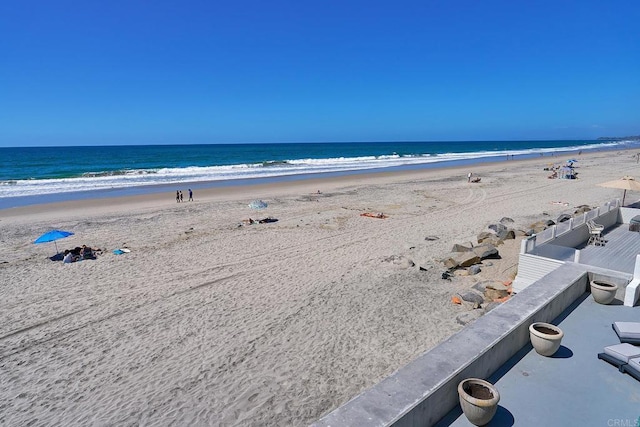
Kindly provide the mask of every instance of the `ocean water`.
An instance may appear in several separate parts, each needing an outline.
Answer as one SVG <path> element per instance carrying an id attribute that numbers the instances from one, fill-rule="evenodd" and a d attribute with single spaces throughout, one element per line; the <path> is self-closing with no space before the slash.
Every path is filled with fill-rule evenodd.
<path id="1" fill-rule="evenodd" d="M 319 143 L 162 145 L 46 147 L 0 148 L 0 209 L 31 204 L 101 196 L 133 194 L 156 191 L 167 186 L 182 188 L 187 183 L 194 188 L 205 186 L 236 185 L 252 180 L 302 179 L 312 174 L 338 174 L 357 173 L 362 171 L 433 167 L 506 159 L 511 155 L 515 158 L 620 148 L 633 148 L 640 145 L 639 141 L 471 141 L 467 142 L 386 142 L 364 143 Z"/>

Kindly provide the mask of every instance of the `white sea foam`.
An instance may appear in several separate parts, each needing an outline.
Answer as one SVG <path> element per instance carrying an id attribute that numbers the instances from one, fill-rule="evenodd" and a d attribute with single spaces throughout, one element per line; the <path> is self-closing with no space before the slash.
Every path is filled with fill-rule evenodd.
<path id="1" fill-rule="evenodd" d="M 177 184 L 189 182 L 220 181 L 320 173 L 331 173 L 417 165 L 425 165 L 445 162 L 492 158 L 503 158 L 508 155 L 523 156 L 582 150 L 598 149 L 625 145 L 626 141 L 611 142 L 572 147 L 527 149 L 519 150 L 483 151 L 474 152 L 412 155 L 405 156 L 396 154 L 380 156 L 346 157 L 315 159 L 294 159 L 282 161 L 251 164 L 242 164 L 223 166 L 125 170 L 110 172 L 97 171 L 85 173 L 83 177 L 60 179 L 24 180 L 16 180 L 0 182 L 0 198 L 22 196 L 29 196 L 97 190 L 103 190 L 162 184 Z"/>

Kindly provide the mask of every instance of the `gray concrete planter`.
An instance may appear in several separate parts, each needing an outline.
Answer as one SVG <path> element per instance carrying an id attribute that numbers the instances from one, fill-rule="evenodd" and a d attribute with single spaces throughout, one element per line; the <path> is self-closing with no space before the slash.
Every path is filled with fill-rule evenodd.
<path id="1" fill-rule="evenodd" d="M 497 406 L 500 399 L 500 395 L 496 387 L 492 384 L 484 380 L 476 378 L 469 378 L 460 382 L 458 386 L 459 401 L 463 412 L 467 419 L 473 424 L 477 426 L 481 426 L 487 424 L 494 416 L 497 410 Z"/>
<path id="2" fill-rule="evenodd" d="M 532 345 L 538 354 L 545 356 L 552 356 L 559 348 L 564 334 L 560 328 L 552 324 L 541 322 L 535 322 L 529 326 L 530 338 Z"/>
<path id="3" fill-rule="evenodd" d="M 611 303 L 615 298 L 618 287 L 617 285 L 603 280 L 592 280 L 590 283 L 590 290 L 594 300 L 599 303 L 607 305 Z"/>

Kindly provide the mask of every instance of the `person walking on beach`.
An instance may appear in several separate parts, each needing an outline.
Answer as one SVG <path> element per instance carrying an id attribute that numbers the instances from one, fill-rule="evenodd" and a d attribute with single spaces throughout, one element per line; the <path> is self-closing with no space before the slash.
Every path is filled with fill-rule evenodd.
<path id="1" fill-rule="evenodd" d="M 193 201 L 193 193 L 191 189 L 188 189 L 189 195 L 189 201 Z"/>
<path id="2" fill-rule="evenodd" d="M 471 180 L 472 174 L 473 173 L 469 172 L 467 178 L 468 176 L 468 181 L 470 184 Z"/>
<path id="3" fill-rule="evenodd" d="M 180 193 L 178 189 L 176 192 L 176 202 L 178 202 L 179 204 L 180 200 Z"/>
<path id="4" fill-rule="evenodd" d="M 183 195 L 182 191 L 179 191 L 179 201 L 182 202 L 183 202 Z"/>

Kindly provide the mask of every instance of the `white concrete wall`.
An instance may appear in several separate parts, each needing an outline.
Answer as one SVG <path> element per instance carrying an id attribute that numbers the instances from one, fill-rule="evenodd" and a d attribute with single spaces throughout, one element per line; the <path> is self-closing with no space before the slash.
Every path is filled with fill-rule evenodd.
<path id="1" fill-rule="evenodd" d="M 562 266 L 564 262 L 548 258 L 527 254 L 520 254 L 519 259 L 517 275 L 512 284 L 513 291 L 517 294 L 533 283 L 539 280 L 543 277 Z"/>

